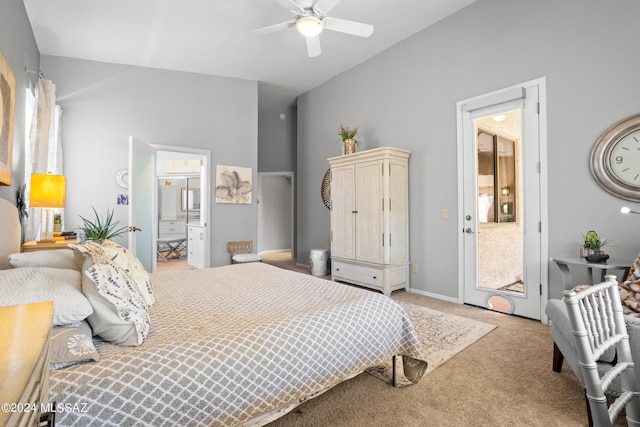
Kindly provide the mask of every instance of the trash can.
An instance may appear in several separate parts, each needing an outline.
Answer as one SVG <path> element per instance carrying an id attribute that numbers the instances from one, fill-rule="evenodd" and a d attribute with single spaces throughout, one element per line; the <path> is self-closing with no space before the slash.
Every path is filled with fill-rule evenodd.
<path id="1" fill-rule="evenodd" d="M 327 263 L 329 256 L 329 251 L 320 249 L 312 249 L 310 252 L 310 260 L 311 274 L 314 276 L 324 276 L 328 274 L 327 269 Z"/>

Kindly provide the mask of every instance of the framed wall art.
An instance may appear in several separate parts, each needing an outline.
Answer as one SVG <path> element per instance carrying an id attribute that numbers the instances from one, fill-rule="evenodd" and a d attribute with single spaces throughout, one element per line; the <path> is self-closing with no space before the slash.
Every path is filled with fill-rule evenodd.
<path id="1" fill-rule="evenodd" d="M 216 176 L 216 203 L 247 204 L 252 204 L 252 168 L 233 166 L 217 165 Z"/>
<path id="2" fill-rule="evenodd" d="M 14 134 L 15 100 L 16 94 L 16 79 L 2 51 L 0 51 L 0 184 L 11 185 L 12 179 L 12 158 Z"/>

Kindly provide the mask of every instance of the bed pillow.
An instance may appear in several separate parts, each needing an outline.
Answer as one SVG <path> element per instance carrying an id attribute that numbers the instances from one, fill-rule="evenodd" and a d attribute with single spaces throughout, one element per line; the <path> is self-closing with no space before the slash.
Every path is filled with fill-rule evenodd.
<path id="1" fill-rule="evenodd" d="M 136 256 L 130 251 L 117 243 L 110 240 L 105 240 L 101 246 L 102 254 L 113 261 L 128 273 L 148 306 L 154 305 L 155 298 L 149 275 L 145 268 Z"/>
<path id="2" fill-rule="evenodd" d="M 55 370 L 81 363 L 92 361 L 97 361 L 101 358 L 93 343 L 91 329 L 86 320 L 78 323 L 67 325 L 56 326 L 52 328 L 50 350 L 50 369 Z"/>
<path id="3" fill-rule="evenodd" d="M 93 308 L 93 312 L 87 319 L 93 330 L 93 333 L 112 343 L 125 346 L 134 346 L 141 345 L 148 335 L 150 327 L 150 319 L 148 307 L 127 272 L 115 263 L 103 256 L 93 256 L 93 264 L 84 271 L 82 281 L 82 288 L 84 293 L 89 300 Z"/>
<path id="4" fill-rule="evenodd" d="M 24 267 L 0 271 L 0 306 L 5 306 L 45 301 L 54 301 L 53 325 L 62 325 L 76 323 L 88 317 L 93 311 L 91 304 L 81 291 L 81 274 L 77 270 L 42 267 Z"/>
<path id="5" fill-rule="evenodd" d="M 79 266 L 75 260 L 74 254 L 72 250 L 63 249 L 61 250 L 48 250 L 32 252 L 16 253 L 10 254 L 8 258 L 9 263 L 13 268 L 28 267 L 45 267 L 67 269 L 79 270 Z"/>
<path id="6" fill-rule="evenodd" d="M 90 241 L 80 244 L 67 244 L 73 251 L 74 257 L 77 264 L 80 269 L 80 271 L 84 271 L 86 266 L 85 263 L 87 256 L 91 260 L 90 255 L 101 255 L 102 253 L 99 243 Z"/>

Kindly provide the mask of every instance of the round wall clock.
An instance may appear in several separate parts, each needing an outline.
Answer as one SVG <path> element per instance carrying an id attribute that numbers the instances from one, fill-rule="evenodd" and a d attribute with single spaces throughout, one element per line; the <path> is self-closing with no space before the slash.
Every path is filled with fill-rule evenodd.
<path id="1" fill-rule="evenodd" d="M 118 185 L 123 188 L 128 188 L 128 170 L 126 169 L 122 169 L 117 172 L 115 178 Z"/>
<path id="2" fill-rule="evenodd" d="M 625 119 L 613 125 L 599 137 L 591 152 L 591 172 L 598 183 L 608 192 L 623 199 L 633 201 L 640 201 L 640 114 Z"/>

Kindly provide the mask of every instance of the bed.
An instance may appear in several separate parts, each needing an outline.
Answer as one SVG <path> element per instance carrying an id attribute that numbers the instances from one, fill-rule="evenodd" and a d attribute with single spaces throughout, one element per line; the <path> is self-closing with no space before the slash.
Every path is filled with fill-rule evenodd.
<path id="1" fill-rule="evenodd" d="M 172 425 L 215 426 L 263 425 L 285 414 L 299 404 L 372 367 L 382 364 L 398 354 L 403 356 L 404 375 L 414 383 L 422 377 L 427 365 L 414 329 L 403 308 L 384 295 L 259 263 L 249 263 L 199 270 L 154 273 L 149 276 L 154 299 L 148 309 L 149 327 L 141 344 L 117 345 L 98 336 L 92 337 L 97 356 L 51 372 L 49 400 L 73 409 L 56 413 L 56 425 L 61 426 L 94 426 Z M 86 279 L 90 275 L 85 262 L 79 273 L 86 296 Z M 3 216 L 0 208 L 0 225 Z"/>

